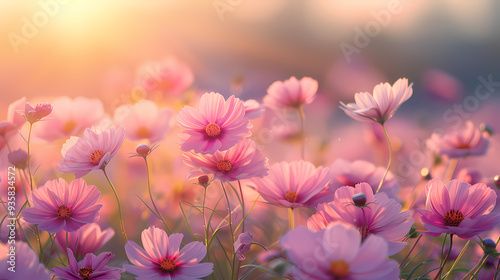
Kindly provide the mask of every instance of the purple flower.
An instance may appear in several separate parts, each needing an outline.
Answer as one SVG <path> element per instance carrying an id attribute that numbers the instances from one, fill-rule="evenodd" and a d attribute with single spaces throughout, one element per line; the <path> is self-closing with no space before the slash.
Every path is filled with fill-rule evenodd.
<path id="1" fill-rule="evenodd" d="M 67 252 L 69 265 L 65 267 L 56 267 L 52 269 L 57 277 L 56 279 L 83 280 L 89 280 L 93 279 L 108 280 L 120 279 L 122 274 L 125 270 L 121 268 L 106 266 L 107 262 L 115 256 L 110 252 L 103 252 L 97 256 L 90 253 L 85 256 L 83 260 L 77 263 L 75 258 L 71 249 L 67 248 Z"/>
<path id="2" fill-rule="evenodd" d="M 352 280 L 368 279 L 373 280 L 392 280 L 399 279 L 399 271 L 397 262 L 388 258 L 388 245 L 384 239 L 375 235 L 371 235 L 362 243 L 361 237 L 356 228 L 349 225 L 338 223 L 333 223 L 326 228 L 316 232 L 311 231 L 301 226 L 288 232 L 279 239 L 280 246 L 284 249 L 289 260 L 295 266 L 290 272 L 295 280 L 347 279 Z"/>
<path id="3" fill-rule="evenodd" d="M 241 234 L 240 234 L 234 244 L 234 249 L 238 259 L 241 260 L 245 260 L 245 256 L 243 254 L 249 250 L 251 246 L 252 242 L 252 236 L 250 233 L 246 232 Z"/>
<path id="4" fill-rule="evenodd" d="M 105 244 L 113 237 L 115 233 L 112 228 L 108 228 L 105 230 L 101 230 L 101 227 L 96 223 L 90 223 L 83 226 L 77 230 L 72 232 L 68 232 L 68 248 L 72 249 L 72 250 L 77 257 L 82 257 L 89 253 L 93 253 L 101 248 Z M 56 234 L 55 241 L 58 247 L 63 251 L 65 250 L 66 246 L 66 231 L 62 230 Z"/>
<path id="5" fill-rule="evenodd" d="M 172 234 L 169 236 L 162 230 L 152 226 L 142 232 L 141 238 L 144 249 L 136 243 L 129 240 L 125 246 L 125 250 L 128 258 L 133 265 L 126 264 L 123 266 L 126 271 L 138 276 L 136 279 L 141 280 L 160 280 L 169 279 L 173 280 L 190 279 L 200 279 L 213 273 L 213 263 L 201 263 L 207 252 L 206 247 L 200 242 L 191 242 L 179 250 L 183 238 L 183 234 Z"/>
<path id="6" fill-rule="evenodd" d="M 34 280 L 34 279 L 41 280 L 51 280 L 50 273 L 43 264 L 39 263 L 39 258 L 35 252 L 30 247 L 27 243 L 20 241 L 16 241 L 15 244 L 5 244 L 0 241 L 0 279 L 17 280 L 23 280 L 27 279 Z M 12 252 L 11 247 L 15 248 L 14 254 Z"/>
<path id="7" fill-rule="evenodd" d="M 480 183 L 473 185 L 457 180 L 453 180 L 446 184 L 437 179 L 433 179 L 427 183 L 426 188 L 427 197 L 426 204 L 426 209 L 417 210 L 422 214 L 421 220 L 424 226 L 427 230 L 426 234 L 432 236 L 438 236 L 444 233 L 454 234 L 463 239 L 469 239 L 483 232 L 490 230 L 500 222 L 500 214 L 495 213 L 491 213 L 496 204 L 496 196 L 495 191 L 484 184 Z"/>
<path id="8" fill-rule="evenodd" d="M 33 224 L 37 224 L 39 229 L 54 233 L 56 233 L 63 229 L 69 232 L 75 231 L 86 224 L 94 222 L 99 219 L 99 210 L 104 205 L 96 203 L 100 195 L 99 189 L 92 185 L 87 186 L 86 182 L 82 179 L 78 179 L 74 180 L 68 184 L 63 178 L 59 179 L 46 182 L 45 185 L 39 186 L 30 193 L 29 197 L 32 207 L 26 209 L 21 213 L 26 221 Z"/>

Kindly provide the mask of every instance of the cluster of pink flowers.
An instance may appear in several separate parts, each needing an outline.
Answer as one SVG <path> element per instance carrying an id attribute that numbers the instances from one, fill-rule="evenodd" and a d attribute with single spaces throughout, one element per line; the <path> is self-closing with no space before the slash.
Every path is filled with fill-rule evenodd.
<path id="1" fill-rule="evenodd" d="M 309 76 L 271 83 L 262 102 L 210 92 L 197 96 L 185 94 L 193 82 L 193 72 L 172 56 L 163 61 L 142 66 L 137 79 L 145 94 L 137 100 L 117 106 L 113 114 L 107 114 L 103 103 L 97 99 L 63 97 L 33 106 L 23 98 L 10 105 L 7 120 L 0 122 L 0 150 L 9 166 L 7 193 L 0 192 L 0 197 L 6 213 L 1 225 L 0 274 L 2 279 L 143 279 L 251 279 L 276 277 L 284 279 L 389 279 L 443 279 L 458 272 L 450 269 L 449 260 L 467 268 L 467 279 L 498 272 L 496 244 L 491 238 L 497 238 L 500 213 L 496 207 L 500 177 L 486 178 L 468 163 L 470 156 L 483 156 L 494 143 L 491 130 L 477 127 L 470 121 L 444 134 L 433 133 L 426 141 L 427 153 L 433 157 L 422 171 L 420 180 L 411 186 L 400 181 L 401 175 L 393 164 L 393 153 L 401 157 L 406 147 L 403 140 L 390 138 L 385 125 L 413 94 L 413 85 L 405 78 L 375 86 L 372 92 L 355 93 L 353 103 L 340 103 L 340 108 L 352 119 L 381 126 L 388 146 L 377 161 L 366 158 L 322 158 L 322 143 L 311 149 L 317 139 L 311 136 L 307 120 L 310 108 L 323 97 L 318 92 L 319 83 Z M 290 125 L 299 130 L 291 141 L 262 137 L 267 125 L 272 128 L 273 116 L 290 114 L 298 116 Z M 455 238 L 480 241 L 479 254 L 464 261 L 457 252 L 467 247 Z M 442 246 L 439 256 L 427 247 Z M 51 157 L 50 146 L 57 146 L 57 157 Z M 387 151 L 389 160 L 386 168 L 378 166 L 385 159 Z M 16 198 L 17 207 L 8 203 Z M 118 221 L 123 239 L 119 238 Z M 480 265 L 494 260 L 493 265 Z M 19 133 L 25 141 L 18 141 Z"/>

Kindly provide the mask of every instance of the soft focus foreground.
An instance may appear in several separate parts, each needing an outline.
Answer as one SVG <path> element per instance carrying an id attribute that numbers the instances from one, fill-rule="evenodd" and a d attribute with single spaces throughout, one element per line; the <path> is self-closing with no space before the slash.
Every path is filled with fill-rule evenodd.
<path id="1" fill-rule="evenodd" d="M 500 76 L 491 65 L 498 54 L 471 54 L 478 69 L 463 72 L 438 70 L 469 63 L 464 57 L 468 44 L 460 45 L 432 65 L 414 63 L 420 55 L 431 61 L 436 54 L 429 49 L 407 48 L 413 40 L 408 34 L 424 37 L 422 23 L 435 6 L 418 1 L 398 2 L 368 1 L 362 8 L 343 4 L 287 4 L 285 0 L 255 4 L 250 1 L 215 1 L 199 5 L 152 2 L 145 6 L 131 2 L 111 14 L 112 3 L 46 0 L 30 6 L 2 3 L 15 13 L 6 16 L 8 45 L 0 47 L 8 54 L 0 71 L 0 89 L 3 93 L 0 129 L 1 279 L 452 279 L 498 279 L 500 263 L 496 248 L 500 238 L 500 171 L 498 167 L 500 117 L 498 91 Z M 493 3 L 486 2 L 473 7 L 463 4 L 449 8 L 450 17 L 469 11 L 464 23 L 482 17 L 482 23 L 461 28 L 458 36 L 472 44 L 491 46 L 499 41 L 488 30 Z M 150 24 L 128 20 L 126 14 L 149 17 Z M 128 23 L 131 29 L 111 32 L 110 27 Z M 397 37 L 401 48 L 387 45 Z M 301 14 L 300 26 L 289 18 Z M 441 42 L 448 47 L 450 37 L 445 37 Z M 300 47 L 307 34 L 310 42 Z M 131 43 L 132 36 L 144 39 Z M 188 19 L 200 22 L 186 25 Z"/>

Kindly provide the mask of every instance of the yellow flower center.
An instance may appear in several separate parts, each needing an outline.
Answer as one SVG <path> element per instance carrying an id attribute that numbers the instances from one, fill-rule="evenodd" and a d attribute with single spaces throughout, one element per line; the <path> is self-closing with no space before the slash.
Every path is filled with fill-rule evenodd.
<path id="1" fill-rule="evenodd" d="M 72 132 L 76 128 L 77 124 L 75 121 L 71 120 L 69 120 L 63 125 L 62 129 L 64 133 L 68 134 Z"/>
<path id="2" fill-rule="evenodd" d="M 297 195 L 296 191 L 288 191 L 285 196 L 285 199 L 290 202 L 293 203 L 295 203 L 296 199 L 297 199 Z"/>
<path id="3" fill-rule="evenodd" d="M 220 171 L 225 172 L 229 172 L 232 168 L 232 163 L 227 159 L 222 159 L 217 163 L 217 167 Z"/>
<path id="4" fill-rule="evenodd" d="M 330 265 L 330 272 L 335 278 L 335 279 L 344 277 L 348 276 L 350 267 L 349 268 L 349 264 L 343 260 L 334 260 L 336 261 L 332 261 Z"/>
<path id="5" fill-rule="evenodd" d="M 150 130 L 146 127 L 143 126 L 141 127 L 137 130 L 137 137 L 140 138 L 148 138 L 152 135 L 151 134 Z"/>
<path id="6" fill-rule="evenodd" d="M 220 126 L 218 124 L 214 123 L 210 123 L 206 126 L 205 130 L 208 136 L 211 137 L 216 137 L 220 135 L 221 131 Z"/>

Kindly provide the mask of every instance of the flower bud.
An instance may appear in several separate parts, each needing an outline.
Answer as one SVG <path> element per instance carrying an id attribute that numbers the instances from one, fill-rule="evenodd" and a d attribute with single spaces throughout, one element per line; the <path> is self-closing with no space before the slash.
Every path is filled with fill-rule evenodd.
<path id="1" fill-rule="evenodd" d="M 364 206 L 366 204 L 367 198 L 365 194 L 363 193 L 359 193 L 354 195 L 353 195 L 352 199 L 353 199 L 354 204 L 359 207 Z"/>
<path id="2" fill-rule="evenodd" d="M 137 146 L 136 149 L 137 154 L 144 156 L 148 155 L 151 150 L 150 146 L 146 144 L 141 144 Z"/>
<path id="3" fill-rule="evenodd" d="M 20 169 L 25 169 L 25 168 L 27 165 L 28 156 L 27 152 L 21 149 L 19 149 L 9 153 L 7 156 L 10 163 L 11 163 L 16 167 Z"/>
<path id="4" fill-rule="evenodd" d="M 199 177 L 198 178 L 198 183 L 201 185 L 205 186 L 209 181 L 209 177 L 207 175 L 203 175 Z"/>

